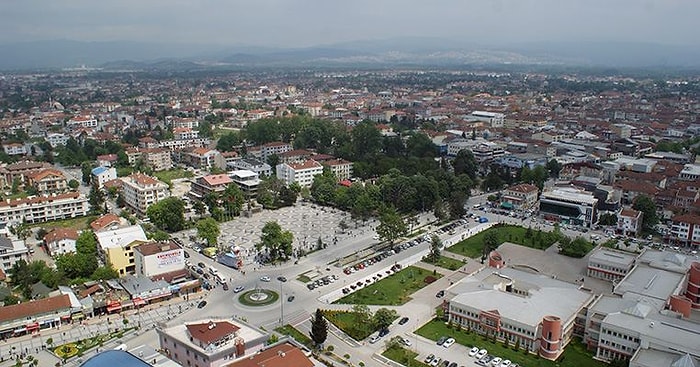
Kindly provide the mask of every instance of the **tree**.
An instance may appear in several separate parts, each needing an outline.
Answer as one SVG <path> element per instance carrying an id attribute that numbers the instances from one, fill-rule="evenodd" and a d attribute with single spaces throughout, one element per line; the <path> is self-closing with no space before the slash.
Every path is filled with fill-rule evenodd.
<path id="1" fill-rule="evenodd" d="M 170 235 L 167 232 L 157 229 L 155 231 L 149 234 L 149 238 L 155 241 L 166 241 L 170 239 Z"/>
<path id="2" fill-rule="evenodd" d="M 237 132 L 228 132 L 220 137 L 217 142 L 216 149 L 222 152 L 228 152 L 233 151 L 235 147 L 241 144 L 240 134 Z"/>
<path id="3" fill-rule="evenodd" d="M 432 263 L 436 263 L 439 261 L 441 254 L 442 242 L 438 236 L 434 234 L 431 238 L 430 251 L 428 255 L 428 261 Z"/>
<path id="4" fill-rule="evenodd" d="M 316 346 L 320 346 L 326 341 L 327 337 L 328 324 L 321 310 L 317 309 L 314 316 L 311 321 L 311 326 L 310 337 L 314 342 Z"/>
<path id="5" fill-rule="evenodd" d="M 93 274 L 98 267 L 97 257 L 79 253 L 70 253 L 59 255 L 56 259 L 56 265 L 57 269 L 70 279 L 88 278 Z"/>
<path id="6" fill-rule="evenodd" d="M 193 204 L 193 208 L 196 214 L 201 217 L 203 215 L 206 213 L 206 209 L 207 209 L 203 202 L 200 200 L 196 200 Z"/>
<path id="7" fill-rule="evenodd" d="M 649 234 L 654 233 L 656 224 L 658 224 L 659 220 L 656 209 L 656 206 L 652 199 L 645 195 L 641 195 L 636 198 L 633 205 L 633 209 L 637 210 L 642 212 L 642 231 Z"/>
<path id="8" fill-rule="evenodd" d="M 119 278 L 119 274 L 112 266 L 108 264 L 108 265 L 98 267 L 91 276 L 91 279 L 96 280 L 106 280 Z"/>
<path id="9" fill-rule="evenodd" d="M 278 260 L 286 261 L 292 255 L 293 247 L 292 249 L 293 235 L 290 231 L 283 231 L 279 224 L 273 221 L 271 221 L 266 223 L 262 230 L 261 238 L 261 242 L 255 245 L 257 250 L 265 249 L 268 255 L 269 261 L 274 262 Z"/>
<path id="10" fill-rule="evenodd" d="M 93 232 L 89 230 L 84 230 L 86 231 L 81 232 L 76 241 L 76 252 L 82 254 L 89 256 L 96 257 L 97 255 L 97 242 L 95 236 Z"/>
<path id="11" fill-rule="evenodd" d="M 9 229 L 11 233 L 15 235 L 19 238 L 23 240 L 25 240 L 29 237 L 31 233 L 31 229 L 26 222 L 21 222 L 9 228 Z"/>
<path id="12" fill-rule="evenodd" d="M 562 166 L 556 159 L 552 159 L 546 164 L 546 168 L 549 173 L 549 176 L 553 178 L 558 178 L 560 172 L 562 168 Z"/>
<path id="13" fill-rule="evenodd" d="M 473 180 L 475 179 L 478 171 L 478 164 L 471 151 L 464 149 L 458 152 L 455 158 L 452 162 L 452 165 L 455 175 L 466 174 Z"/>
<path id="14" fill-rule="evenodd" d="M 373 316 L 370 309 L 367 305 L 360 304 L 356 304 L 352 306 L 352 312 L 354 316 L 355 326 L 356 324 L 358 329 L 364 329 L 366 330 L 372 326 Z"/>
<path id="15" fill-rule="evenodd" d="M 372 318 L 374 325 L 376 329 L 384 329 L 389 327 L 392 323 L 398 316 L 397 310 L 392 310 L 385 308 L 379 308 L 374 314 Z"/>
<path id="16" fill-rule="evenodd" d="M 618 221 L 618 216 L 612 213 L 604 213 L 599 216 L 598 224 L 602 225 L 611 226 L 616 225 Z"/>
<path id="17" fill-rule="evenodd" d="M 493 250 L 497 248 L 500 243 L 496 232 L 491 230 L 486 232 L 484 236 L 483 245 L 482 256 L 482 260 L 485 260 L 487 255 Z"/>
<path id="18" fill-rule="evenodd" d="M 42 241 L 48 232 L 45 228 L 42 227 L 38 229 L 35 236 L 35 239 Z"/>
<path id="19" fill-rule="evenodd" d="M 90 211 L 94 214 L 99 214 L 103 213 L 104 205 L 105 202 L 104 193 L 94 185 L 90 189 L 89 197 Z"/>
<path id="20" fill-rule="evenodd" d="M 559 246 L 559 253 L 563 255 L 571 257 L 580 258 L 587 254 L 591 247 L 589 243 L 583 237 L 578 237 L 571 241 L 560 241 Z"/>
<path id="21" fill-rule="evenodd" d="M 175 232 L 184 229 L 185 225 L 184 211 L 185 203 L 180 199 L 176 197 L 169 197 L 149 206 L 147 210 L 147 215 L 153 224 L 158 228 L 168 232 Z"/>
<path id="22" fill-rule="evenodd" d="M 280 163 L 280 159 L 278 155 L 276 154 L 272 154 L 267 157 L 267 162 L 265 162 L 271 166 L 269 167 L 275 168 Z"/>
<path id="23" fill-rule="evenodd" d="M 210 217 L 198 221 L 196 225 L 197 232 L 198 236 L 206 241 L 209 246 L 216 246 L 218 242 L 218 237 L 220 233 L 219 223 L 215 220 Z"/>
<path id="24" fill-rule="evenodd" d="M 77 180 L 73 179 L 72 179 L 68 181 L 68 185 L 70 189 L 75 190 L 80 186 L 80 184 Z"/>
<path id="25" fill-rule="evenodd" d="M 91 163 L 89 162 L 83 162 L 81 165 L 82 180 L 85 185 L 89 185 L 91 182 L 91 174 L 93 167 Z"/>
<path id="26" fill-rule="evenodd" d="M 383 211 L 379 218 L 380 223 L 377 227 L 376 231 L 380 238 L 389 242 L 392 243 L 397 239 L 407 233 L 408 228 L 402 217 L 400 215 L 394 207 L 390 207 L 383 210 Z"/>

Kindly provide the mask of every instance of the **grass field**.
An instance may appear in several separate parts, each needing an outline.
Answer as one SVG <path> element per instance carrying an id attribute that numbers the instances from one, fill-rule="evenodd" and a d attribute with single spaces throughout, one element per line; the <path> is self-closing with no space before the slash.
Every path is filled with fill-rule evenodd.
<path id="1" fill-rule="evenodd" d="M 40 227 L 44 228 L 48 230 L 55 228 L 71 228 L 80 231 L 88 228 L 90 223 L 95 220 L 97 216 L 92 215 L 88 216 L 67 219 L 48 222 L 39 223 L 30 225 L 33 227 Z"/>
<path id="2" fill-rule="evenodd" d="M 349 311 L 337 311 L 325 310 L 323 313 L 325 318 L 349 336 L 358 341 L 365 339 L 371 335 L 375 330 L 369 325 L 359 325 L 356 321 L 356 313 Z"/>
<path id="3" fill-rule="evenodd" d="M 513 243 L 528 247 L 544 250 L 556 242 L 556 235 L 550 232 L 546 232 L 533 229 L 531 231 L 531 236 L 527 237 L 527 228 L 517 226 L 505 225 L 497 225 L 467 239 L 463 240 L 448 248 L 447 251 L 473 258 L 477 258 L 481 256 L 485 236 L 490 232 L 496 233 L 499 245 L 505 242 Z"/>
<path id="4" fill-rule="evenodd" d="M 393 345 L 385 350 L 382 354 L 384 356 L 407 367 L 427 367 L 428 365 L 414 358 L 419 354 L 410 350 L 409 350 L 397 345 Z"/>
<path id="5" fill-rule="evenodd" d="M 442 276 L 439 274 L 433 275 L 433 272 L 417 267 L 411 266 L 389 276 L 385 274 L 381 280 L 364 287 L 334 302 L 337 304 L 354 304 L 377 305 L 402 305 L 409 301 L 411 294 L 429 284 L 425 282 L 426 277 L 430 276 L 438 279 Z"/>
<path id="6" fill-rule="evenodd" d="M 193 173 L 189 171 L 182 169 L 172 169 L 164 171 L 154 172 L 155 177 L 169 185 L 173 179 L 185 178 L 189 178 L 193 177 Z"/>
<path id="7" fill-rule="evenodd" d="M 283 335 L 287 335 L 293 338 L 298 342 L 308 347 L 312 347 L 313 343 L 312 339 L 308 336 L 292 326 L 292 325 L 287 324 L 280 327 L 275 328 L 274 330 L 279 333 Z"/>
<path id="8" fill-rule="evenodd" d="M 415 331 L 415 333 L 432 340 L 436 340 L 443 336 L 453 337 L 458 343 L 467 347 L 476 346 L 488 350 L 489 354 L 497 356 L 509 360 L 522 366 L 535 367 L 577 367 L 581 366 L 592 367 L 604 367 L 609 365 L 592 359 L 593 355 L 586 350 L 584 345 L 577 340 L 570 342 L 563 353 L 556 362 L 547 360 L 533 354 L 527 354 L 522 350 L 518 351 L 514 350 L 514 345 L 505 346 L 502 342 L 493 342 L 474 332 L 467 332 L 466 330 L 458 331 L 454 327 L 449 328 L 443 320 L 434 319 Z"/>
<path id="9" fill-rule="evenodd" d="M 465 264 L 465 263 L 459 260 L 444 256 L 440 256 L 439 260 L 435 263 L 430 262 L 425 260 L 423 260 L 424 262 L 432 264 L 436 266 L 450 270 L 454 270 L 453 271 L 458 269 Z"/>

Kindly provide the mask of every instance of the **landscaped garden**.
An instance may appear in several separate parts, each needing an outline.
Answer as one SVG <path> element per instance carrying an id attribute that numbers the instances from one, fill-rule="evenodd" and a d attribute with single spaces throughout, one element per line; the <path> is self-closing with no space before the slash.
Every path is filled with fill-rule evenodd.
<path id="1" fill-rule="evenodd" d="M 509 360 L 522 366 L 535 367 L 577 367 L 581 366 L 594 367 L 606 367 L 607 364 L 592 359 L 593 355 L 587 351 L 584 345 L 578 340 L 573 340 L 569 343 L 564 352 L 555 362 L 542 358 L 534 354 L 526 353 L 524 349 L 520 348 L 516 345 L 511 344 L 509 345 L 502 342 L 496 342 L 475 332 L 464 329 L 458 330 L 456 326 L 450 326 L 440 319 L 434 319 L 415 331 L 415 333 L 432 340 L 436 340 L 443 336 L 455 338 L 456 342 L 467 347 L 476 346 L 487 350 L 491 354 Z"/>
<path id="2" fill-rule="evenodd" d="M 303 333 L 298 330 L 291 325 L 286 324 L 283 326 L 281 326 L 274 329 L 278 333 L 289 336 L 293 338 L 298 342 L 308 347 L 310 347 L 314 344 L 310 337 Z"/>
<path id="3" fill-rule="evenodd" d="M 428 365 L 422 362 L 415 359 L 418 353 L 412 351 L 402 347 L 399 345 L 393 344 L 382 353 L 383 356 L 401 364 L 407 367 L 427 367 Z"/>
<path id="4" fill-rule="evenodd" d="M 423 261 L 430 264 L 453 271 L 458 269 L 463 266 L 465 262 L 449 257 L 441 255 L 437 262 L 432 262 L 428 260 L 428 257 L 424 258 Z"/>
<path id="5" fill-rule="evenodd" d="M 126 332 L 135 329 L 134 327 L 112 332 L 108 334 L 103 334 L 69 343 L 63 344 L 58 346 L 53 349 L 54 354 L 61 359 L 67 359 L 75 356 L 79 356 L 83 354 L 87 351 L 95 347 L 101 346 L 105 343 L 112 339 L 118 338 L 122 338 Z"/>
<path id="6" fill-rule="evenodd" d="M 368 337 L 374 332 L 382 328 L 387 327 L 400 316 L 395 311 L 384 308 L 378 310 L 373 314 L 366 305 L 355 305 L 352 311 L 332 310 L 324 310 L 322 311 L 325 318 L 349 336 L 356 340 L 362 340 Z"/>
<path id="7" fill-rule="evenodd" d="M 549 247 L 558 241 L 562 235 L 554 232 L 546 232 L 535 229 L 509 225 L 495 225 L 489 229 L 459 242 L 447 249 L 447 251 L 473 258 L 479 258 L 482 254 L 484 245 L 490 236 L 494 236 L 494 248 L 505 242 L 515 243 L 524 246 L 543 250 Z"/>
<path id="8" fill-rule="evenodd" d="M 172 170 L 167 170 L 155 172 L 152 174 L 156 177 L 161 181 L 162 181 L 169 185 L 171 184 L 172 180 L 176 179 L 185 178 L 189 178 L 193 177 L 193 173 L 187 170 L 181 169 L 170 169 Z"/>
<path id="9" fill-rule="evenodd" d="M 410 266 L 388 276 L 385 272 L 381 279 L 363 287 L 357 290 L 353 293 L 349 294 L 334 302 L 337 304 L 355 304 L 378 305 L 400 305 L 404 304 L 410 300 L 410 295 L 416 291 L 426 286 L 441 277 L 440 273 L 435 273 L 419 267 Z"/>

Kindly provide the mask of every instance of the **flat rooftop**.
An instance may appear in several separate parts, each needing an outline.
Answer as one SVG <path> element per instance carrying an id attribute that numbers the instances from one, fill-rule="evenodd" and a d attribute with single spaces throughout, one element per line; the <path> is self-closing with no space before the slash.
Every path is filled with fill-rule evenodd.
<path id="1" fill-rule="evenodd" d="M 545 191 L 542 193 L 542 197 L 548 199 L 559 200 L 564 201 L 584 203 L 588 204 L 593 205 L 598 201 L 591 193 L 584 192 L 584 191 L 572 188 L 556 188 L 549 191 Z"/>
<path id="2" fill-rule="evenodd" d="M 626 267 L 631 265 L 636 260 L 637 256 L 634 254 L 614 250 L 602 247 L 601 247 L 596 250 L 590 255 L 589 260 L 590 261 L 609 264 L 615 264 Z"/>
<path id="3" fill-rule="evenodd" d="M 620 295 L 629 292 L 665 301 L 670 296 L 683 280 L 685 276 L 679 273 L 666 271 L 662 271 L 644 264 L 637 264 L 615 287 L 614 293 Z"/>

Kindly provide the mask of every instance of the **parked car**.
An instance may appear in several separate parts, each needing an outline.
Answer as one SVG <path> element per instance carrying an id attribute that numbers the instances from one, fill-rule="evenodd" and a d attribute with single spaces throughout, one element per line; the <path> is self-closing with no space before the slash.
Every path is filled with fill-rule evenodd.
<path id="1" fill-rule="evenodd" d="M 442 345 L 443 347 L 448 348 L 452 346 L 455 342 L 455 339 L 453 338 L 448 338 Z"/>
<path id="2" fill-rule="evenodd" d="M 468 354 L 470 357 L 474 357 L 479 352 L 479 348 L 475 347 L 472 347 L 468 353 Z"/>
<path id="3" fill-rule="evenodd" d="M 444 290 L 440 290 L 436 295 L 437 298 L 440 298 L 444 296 L 445 292 Z"/>
<path id="4" fill-rule="evenodd" d="M 270 282 L 271 280 L 272 279 L 268 276 L 262 276 L 260 279 L 261 281 L 266 282 Z"/>
<path id="5" fill-rule="evenodd" d="M 207 305 L 207 301 L 202 301 L 198 303 L 197 308 L 201 309 L 202 308 L 206 306 Z"/>
<path id="6" fill-rule="evenodd" d="M 442 346 L 448 338 L 444 336 L 440 337 L 436 342 L 436 344 Z"/>
<path id="7" fill-rule="evenodd" d="M 277 276 L 277 280 L 281 281 L 282 282 L 286 282 L 287 280 L 287 278 L 283 276 L 279 276 L 278 278 Z"/>
<path id="8" fill-rule="evenodd" d="M 409 318 L 407 317 L 403 317 L 403 319 L 402 317 L 398 323 L 399 325 L 403 325 L 407 323 L 409 320 Z"/>
<path id="9" fill-rule="evenodd" d="M 233 289 L 234 293 L 238 293 L 244 290 L 246 288 L 243 286 L 238 286 Z"/>
<path id="10" fill-rule="evenodd" d="M 430 354 L 425 358 L 424 362 L 427 364 L 428 364 L 436 357 L 432 354 Z"/>
<path id="11" fill-rule="evenodd" d="M 510 367 L 512 363 L 510 360 L 503 360 L 500 365 L 499 367 Z"/>
<path id="12" fill-rule="evenodd" d="M 376 343 L 380 339 L 378 335 L 374 335 L 370 338 L 369 342 L 372 344 Z"/>
<path id="13" fill-rule="evenodd" d="M 479 360 L 485 357 L 488 353 L 489 352 L 485 349 L 480 349 L 482 350 L 479 350 L 475 357 Z"/>
<path id="14" fill-rule="evenodd" d="M 295 297 L 296 296 L 292 295 L 288 297 L 287 300 L 288 302 L 292 302 L 295 298 Z"/>
<path id="15" fill-rule="evenodd" d="M 403 337 L 401 341 L 402 341 L 402 343 L 406 346 L 410 346 L 412 345 L 411 341 L 407 338 Z"/>
<path id="16" fill-rule="evenodd" d="M 435 357 L 430 364 L 430 366 L 436 367 L 440 363 L 441 359 L 440 357 Z"/>
<path id="17" fill-rule="evenodd" d="M 224 291 L 228 291 L 229 289 L 229 287 L 227 283 L 223 283 L 222 286 Z"/>
<path id="18" fill-rule="evenodd" d="M 387 328 L 382 328 L 379 332 L 379 337 L 382 337 L 387 335 L 388 333 L 389 335 L 389 329 Z"/>
<path id="19" fill-rule="evenodd" d="M 203 269 L 207 267 L 206 266 L 203 262 L 198 262 L 197 266 L 198 264 L 198 268 L 199 267 Z"/>
<path id="20" fill-rule="evenodd" d="M 499 366 L 500 362 L 501 364 L 502 358 L 498 357 L 495 357 L 491 362 L 492 365 L 495 366 Z"/>

